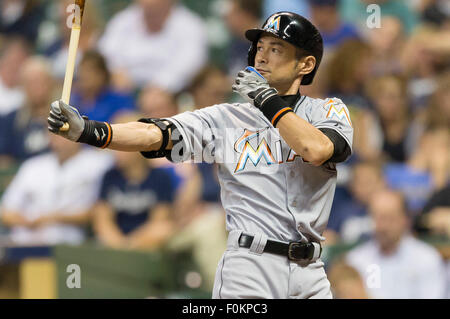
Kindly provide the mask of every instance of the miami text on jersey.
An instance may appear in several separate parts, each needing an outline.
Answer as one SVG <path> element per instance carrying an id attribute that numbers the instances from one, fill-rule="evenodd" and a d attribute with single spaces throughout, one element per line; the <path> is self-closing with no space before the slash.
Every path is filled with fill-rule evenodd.
<path id="1" fill-rule="evenodd" d="M 235 152 L 240 153 L 240 156 L 234 172 L 236 173 L 244 170 L 249 159 L 255 167 L 260 163 L 262 158 L 264 158 L 267 165 L 280 164 L 284 163 L 282 152 L 282 146 L 281 139 L 278 138 L 274 143 L 276 152 L 276 156 L 275 157 L 270 146 L 265 137 L 261 137 L 264 132 L 269 132 L 270 128 L 268 128 L 258 131 L 252 131 L 245 128 L 244 132 L 235 143 L 234 148 Z M 296 154 L 294 150 L 290 149 L 287 157 L 286 162 L 293 162 L 296 158 L 301 156 Z M 251 145 L 251 141 L 257 139 L 256 149 Z"/>

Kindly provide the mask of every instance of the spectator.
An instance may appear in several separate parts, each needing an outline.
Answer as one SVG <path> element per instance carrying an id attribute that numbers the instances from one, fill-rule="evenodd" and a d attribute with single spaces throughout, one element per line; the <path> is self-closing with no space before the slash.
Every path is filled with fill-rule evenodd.
<path id="1" fill-rule="evenodd" d="M 145 117 L 154 118 L 161 118 L 170 117 L 178 114 L 178 107 L 174 96 L 169 92 L 164 89 L 157 87 L 148 86 L 142 90 L 139 96 L 138 102 L 140 111 Z"/>
<path id="2" fill-rule="evenodd" d="M 19 76 L 21 68 L 28 57 L 30 49 L 28 43 L 24 40 L 20 38 L 12 38 L 3 45 L 0 56 L 0 117 L 5 115 L 17 109 L 24 104 L 24 94 L 20 86 L 20 81 Z"/>
<path id="3" fill-rule="evenodd" d="M 418 120 L 420 127 L 416 128 L 420 131 L 423 131 L 427 129 L 438 128 L 450 128 L 450 71 L 441 76 L 438 80 L 436 89 L 429 101 L 428 105 L 421 113 L 418 117 Z"/>
<path id="4" fill-rule="evenodd" d="M 25 37 L 29 41 L 35 43 L 38 35 L 39 27 L 45 16 L 45 6 L 38 0 L 2 0 L 0 3 L 0 34 L 1 34 Z"/>
<path id="5" fill-rule="evenodd" d="M 372 66 L 371 73 L 377 76 L 392 74 L 402 74 L 403 68 L 402 54 L 406 43 L 406 39 L 401 21 L 397 17 L 391 16 L 383 16 L 381 20 L 382 27 L 370 29 L 367 33 L 366 37 L 374 57 Z"/>
<path id="6" fill-rule="evenodd" d="M 337 47 L 344 42 L 351 39 L 357 39 L 359 36 L 358 31 L 352 24 L 341 22 L 339 11 L 339 0 L 308 0 L 311 10 L 311 15 L 312 21 L 317 27 L 322 34 L 324 45 L 327 51 Z"/>
<path id="7" fill-rule="evenodd" d="M 120 249 L 154 250 L 162 246 L 167 239 L 173 234 L 174 228 L 171 203 L 174 201 L 176 186 L 173 182 L 172 174 L 167 168 L 156 168 L 149 166 L 149 162 L 138 153 L 114 152 L 116 163 L 105 175 L 102 182 L 99 200 L 93 210 L 95 232 L 101 242 L 109 247 Z M 139 117 L 128 114 L 116 118 L 117 123 L 129 122 L 132 116 L 134 121 Z"/>
<path id="8" fill-rule="evenodd" d="M 49 138 L 52 152 L 34 157 L 24 162 L 19 171 L 6 191 L 2 200 L 1 215 L 2 224 L 10 228 L 10 239 L 14 244 L 27 246 L 38 245 L 52 245 L 65 243 L 74 244 L 80 244 L 86 237 L 82 226 L 88 223 L 90 216 L 89 211 L 97 198 L 100 184 L 101 176 L 111 163 L 110 157 L 95 150 L 87 149 L 82 149 L 80 144 L 67 142 L 60 137 L 53 135 Z"/>
<path id="9" fill-rule="evenodd" d="M 345 198 L 334 202 L 330 215 L 326 236 L 328 244 L 336 242 L 352 243 L 357 241 L 366 239 L 372 234 L 373 230 L 372 221 L 367 211 L 368 204 L 373 193 L 382 190 L 385 186 L 385 182 L 383 178 L 382 169 L 380 164 L 375 162 L 362 162 L 357 164 L 353 167 L 352 176 L 349 187 L 350 193 L 349 198 Z"/>
<path id="10" fill-rule="evenodd" d="M 408 88 L 411 96 L 411 100 L 414 110 L 419 110 L 428 105 L 430 96 L 434 93 L 440 76 L 446 71 L 450 70 L 450 29 L 442 27 L 423 26 L 416 31 L 409 39 L 406 44 L 402 54 L 403 68 L 406 75 L 410 78 Z"/>
<path id="11" fill-rule="evenodd" d="M 368 83 L 368 90 L 370 98 L 374 106 L 374 112 L 369 111 L 365 111 L 358 123 L 358 129 L 359 137 L 356 137 L 355 144 L 356 153 L 362 158 L 367 159 L 376 159 L 381 156 L 391 161 L 399 162 L 403 162 L 408 159 L 413 150 L 413 132 L 410 125 L 411 119 L 410 109 L 408 107 L 408 99 L 406 82 L 403 78 L 393 75 L 385 75 L 374 79 Z"/>
<path id="12" fill-rule="evenodd" d="M 348 253 L 346 260 L 348 264 L 357 269 L 363 278 L 370 296 L 374 298 L 384 298 L 388 299 L 403 298 L 419 299 L 424 298 L 445 298 L 445 271 L 443 261 L 437 250 L 425 243 L 412 237 L 409 231 L 410 222 L 402 196 L 394 192 L 386 190 L 372 195 L 369 205 L 369 210 L 375 224 L 375 231 L 373 239 L 355 248 Z"/>
<path id="13" fill-rule="evenodd" d="M 232 37 L 231 42 L 228 47 L 227 60 L 226 67 L 230 76 L 235 77 L 239 71 L 245 68 L 248 64 L 247 58 L 247 53 L 249 49 L 249 45 L 248 41 L 245 37 L 246 30 L 259 27 L 261 23 L 260 21 L 261 17 L 262 5 L 261 0 L 228 0 L 229 8 L 225 16 L 225 20 Z"/>
<path id="14" fill-rule="evenodd" d="M 209 65 L 202 69 L 192 82 L 188 92 L 189 96 L 188 100 L 183 107 L 188 110 L 199 109 L 209 106 L 222 103 L 228 99 L 231 93 L 231 82 L 223 70 L 213 65 Z"/>
<path id="15" fill-rule="evenodd" d="M 352 109 L 369 108 L 369 103 L 364 91 L 364 84 L 370 77 L 372 54 L 370 47 L 365 43 L 359 40 L 349 40 L 338 47 L 326 63 L 325 75 L 325 79 L 327 91 L 326 94 L 340 98 Z"/>
<path id="16" fill-rule="evenodd" d="M 404 163 L 388 163 L 385 168 L 385 179 L 390 187 L 403 193 L 405 197 L 408 209 L 415 216 L 420 213 L 426 202 L 433 192 L 442 188 L 448 183 L 450 168 L 450 137 L 448 134 L 448 129 L 443 129 L 433 130 L 426 132 L 419 142 L 418 147 L 414 153 L 408 161 Z"/>
<path id="17" fill-rule="evenodd" d="M 128 90 L 149 85 L 163 88 L 173 93 L 178 92 L 187 86 L 191 80 L 207 60 L 208 47 L 205 27 L 201 19 L 174 0 L 135 0 L 133 4 L 123 11 L 119 13 L 108 23 L 105 33 L 101 39 L 98 47 L 106 57 L 113 74 L 113 83 L 124 90 Z"/>
<path id="18" fill-rule="evenodd" d="M 450 10 L 448 5 L 448 1 L 444 0 L 435 0 L 433 1 L 423 1 L 421 10 L 422 20 L 426 23 L 431 23 L 440 26 L 448 27 L 450 24 Z"/>
<path id="19" fill-rule="evenodd" d="M 54 76 L 59 79 L 64 79 L 69 47 L 71 31 L 69 23 L 71 23 L 70 17 L 72 17 L 71 13 L 66 11 L 74 5 L 74 0 L 53 1 L 51 9 L 57 14 L 57 36 L 47 44 L 43 44 L 42 53 L 49 58 L 52 64 L 52 68 Z M 102 16 L 99 14 L 96 1 L 86 1 L 85 6 L 82 23 L 82 30 L 77 51 L 77 64 L 82 58 L 85 51 L 93 50 L 98 42 L 103 25 Z"/>
<path id="20" fill-rule="evenodd" d="M 417 225 L 421 234 L 429 234 L 441 236 L 448 238 L 450 238 L 450 183 L 445 188 L 433 194 L 425 206 L 422 215 L 419 217 Z"/>
<path id="21" fill-rule="evenodd" d="M 99 53 L 95 51 L 86 51 L 79 65 L 76 85 L 76 89 L 72 95 L 71 100 L 73 104 L 78 105 L 81 111 L 90 118 L 94 118 L 106 122 L 111 122 L 112 119 L 118 112 L 135 109 L 134 98 L 130 95 L 117 92 L 110 85 L 110 73 L 107 67 L 104 57 Z"/>
<path id="22" fill-rule="evenodd" d="M 338 299 L 369 299 L 369 296 L 367 294 L 364 283 L 362 278 L 356 269 L 350 266 L 343 261 L 334 262 L 328 271 L 328 278 L 330 282 L 332 289 L 333 294 L 333 298 Z"/>
<path id="23" fill-rule="evenodd" d="M 21 71 L 21 82 L 25 95 L 25 101 L 23 106 L 19 109 L 8 114 L 1 119 L 0 128 L 0 155 L 8 156 L 15 161 L 20 162 L 33 156 L 48 151 L 49 144 L 47 126 L 48 105 L 55 99 L 54 92 L 54 81 L 48 61 L 41 57 L 36 56 L 29 59 L 24 65 Z"/>

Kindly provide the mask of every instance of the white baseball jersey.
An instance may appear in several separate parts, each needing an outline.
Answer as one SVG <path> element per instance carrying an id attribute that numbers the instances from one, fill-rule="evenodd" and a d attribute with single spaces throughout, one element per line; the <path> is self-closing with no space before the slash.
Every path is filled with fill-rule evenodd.
<path id="1" fill-rule="evenodd" d="M 184 155 L 197 162 L 203 161 L 212 162 L 213 160 L 219 164 L 218 172 L 221 188 L 221 200 L 226 213 L 227 231 L 242 230 L 249 233 L 261 233 L 270 238 L 283 241 L 324 241 L 322 234 L 327 224 L 335 190 L 337 174 L 335 163 L 330 163 L 317 167 L 306 162 L 291 149 L 261 111 L 250 104 L 221 104 L 190 112 L 181 113 L 169 119 L 177 128 L 184 142 L 175 145 L 171 157 L 176 161 L 173 155 L 183 148 Z M 297 102 L 294 108 L 296 114 L 317 128 L 326 128 L 334 130 L 343 137 L 352 148 L 353 129 L 347 108 L 339 99 L 315 99 L 303 96 Z M 177 131 L 173 130 L 173 138 L 177 139 Z"/>

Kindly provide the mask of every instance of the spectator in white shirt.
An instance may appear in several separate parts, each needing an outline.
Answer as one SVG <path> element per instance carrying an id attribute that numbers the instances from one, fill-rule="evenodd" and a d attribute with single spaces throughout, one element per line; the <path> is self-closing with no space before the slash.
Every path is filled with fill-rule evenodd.
<path id="1" fill-rule="evenodd" d="M 177 93 L 188 85 L 191 80 L 207 61 L 208 55 L 208 47 L 206 29 L 201 19 L 182 5 L 176 4 L 177 0 L 135 0 L 133 4 L 118 14 L 108 23 L 105 32 L 99 43 L 99 49 L 107 59 L 109 66 L 113 73 L 113 82 L 117 88 L 124 90 L 131 90 L 144 87 L 149 85 L 161 87 L 173 93 Z"/>
<path id="2" fill-rule="evenodd" d="M 403 197 L 398 193 L 388 190 L 384 190 L 374 194 L 369 203 L 369 210 L 374 222 L 375 229 L 374 238 L 350 251 L 347 256 L 347 262 L 358 270 L 364 280 L 368 292 L 372 298 L 393 299 L 400 299 L 445 298 L 446 276 L 443 261 L 438 251 L 427 244 L 411 236 L 409 232 L 410 222 L 407 214 Z"/>
<path id="3" fill-rule="evenodd" d="M 20 88 L 19 81 L 20 69 L 29 56 L 29 47 L 28 43 L 20 38 L 15 38 L 6 42 L 0 54 L 0 117 L 19 108 L 23 103 L 25 98 L 23 90 Z"/>
<path id="4" fill-rule="evenodd" d="M 67 142 L 59 136 L 51 135 L 50 140 L 52 152 L 34 157 L 24 162 L 3 196 L 0 210 L 2 224 L 10 228 L 10 239 L 13 244 L 25 246 L 42 245 L 51 245 L 63 243 L 72 244 L 80 244 L 85 237 L 83 226 L 90 220 L 90 209 L 97 199 L 102 176 L 113 164 L 109 153 L 102 153 L 92 149 L 82 149 L 80 144 Z"/>

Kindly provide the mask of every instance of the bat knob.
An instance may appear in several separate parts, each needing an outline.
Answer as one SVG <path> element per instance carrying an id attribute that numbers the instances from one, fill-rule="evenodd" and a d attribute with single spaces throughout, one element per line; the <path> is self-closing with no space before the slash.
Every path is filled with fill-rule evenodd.
<path id="1" fill-rule="evenodd" d="M 61 132 L 67 132 L 69 129 L 70 128 L 69 123 L 66 122 L 60 129 Z"/>

